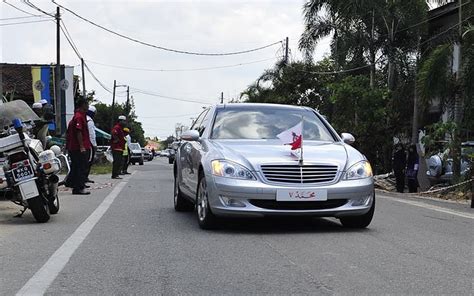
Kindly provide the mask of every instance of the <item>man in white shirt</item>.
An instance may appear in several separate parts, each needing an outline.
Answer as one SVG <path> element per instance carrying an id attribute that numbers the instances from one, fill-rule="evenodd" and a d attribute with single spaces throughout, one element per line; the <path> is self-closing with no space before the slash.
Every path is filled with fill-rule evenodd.
<path id="1" fill-rule="evenodd" d="M 89 132 L 90 141 L 92 145 L 89 156 L 89 164 L 87 172 L 87 177 L 86 182 L 90 183 L 94 183 L 94 181 L 89 179 L 89 175 L 91 167 L 94 161 L 95 154 L 97 150 L 97 145 L 95 128 L 94 117 L 97 111 L 95 107 L 90 105 L 86 116 L 87 124 Z"/>

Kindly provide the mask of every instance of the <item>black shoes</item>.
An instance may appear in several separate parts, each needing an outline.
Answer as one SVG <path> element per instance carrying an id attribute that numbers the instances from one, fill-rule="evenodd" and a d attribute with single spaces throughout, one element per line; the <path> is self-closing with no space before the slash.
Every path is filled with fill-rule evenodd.
<path id="1" fill-rule="evenodd" d="M 123 172 L 120 174 L 125 175 L 129 175 L 132 173 L 127 172 Z"/>
<path id="2" fill-rule="evenodd" d="M 85 182 L 88 183 L 95 183 L 95 181 L 89 179 Z"/>
<path id="3" fill-rule="evenodd" d="M 89 195 L 92 194 L 88 191 L 85 191 L 84 189 L 80 190 L 73 190 L 72 193 L 74 195 Z"/>

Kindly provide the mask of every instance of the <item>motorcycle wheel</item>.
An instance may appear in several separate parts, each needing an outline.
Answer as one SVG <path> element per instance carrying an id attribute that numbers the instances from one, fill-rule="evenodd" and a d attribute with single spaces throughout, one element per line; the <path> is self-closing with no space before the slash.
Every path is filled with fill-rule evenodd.
<path id="1" fill-rule="evenodd" d="M 53 215 L 58 213 L 59 211 L 60 206 L 59 201 L 58 194 L 56 193 L 53 200 L 49 200 L 48 203 L 49 213 Z"/>
<path id="2" fill-rule="evenodd" d="M 31 211 L 35 219 L 38 223 L 43 223 L 47 222 L 50 218 L 50 216 L 47 211 L 46 208 L 47 204 L 46 206 L 44 199 L 40 196 L 39 196 L 29 199 L 28 200 L 28 207 Z"/>

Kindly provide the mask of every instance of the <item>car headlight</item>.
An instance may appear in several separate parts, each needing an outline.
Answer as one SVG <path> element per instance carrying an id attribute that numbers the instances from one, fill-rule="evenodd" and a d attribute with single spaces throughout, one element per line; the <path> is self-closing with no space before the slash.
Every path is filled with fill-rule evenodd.
<path id="1" fill-rule="evenodd" d="M 243 166 L 229 161 L 223 160 L 215 160 L 211 162 L 212 170 L 212 174 L 216 176 L 232 178 L 248 180 L 255 180 L 255 178 L 251 171 Z"/>
<path id="2" fill-rule="evenodd" d="M 346 180 L 353 180 L 366 178 L 371 177 L 373 176 L 372 169 L 370 163 L 367 161 L 361 161 L 351 166 L 346 172 L 344 178 Z"/>

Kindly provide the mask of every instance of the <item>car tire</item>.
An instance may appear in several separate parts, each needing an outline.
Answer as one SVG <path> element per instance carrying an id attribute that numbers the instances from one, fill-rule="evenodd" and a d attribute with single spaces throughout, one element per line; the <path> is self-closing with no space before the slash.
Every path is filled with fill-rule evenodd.
<path id="1" fill-rule="evenodd" d="M 139 163 L 139 165 L 144 165 L 144 163 L 142 159 Z"/>
<path id="2" fill-rule="evenodd" d="M 168 160 L 169 164 L 173 164 L 174 160 L 173 162 L 173 159 L 169 158 Z"/>
<path id="3" fill-rule="evenodd" d="M 217 225 L 217 218 L 212 212 L 209 205 L 208 196 L 207 185 L 205 177 L 203 173 L 201 173 L 199 178 L 198 185 L 195 210 L 198 222 L 200 228 L 206 230 L 215 229 Z"/>
<path id="4" fill-rule="evenodd" d="M 360 229 L 368 227 L 368 226 L 371 222 L 372 221 L 375 210 L 375 194 L 374 194 L 371 208 L 370 209 L 366 214 L 358 216 L 354 216 L 342 217 L 340 219 L 341 223 L 344 227 Z"/>
<path id="5" fill-rule="evenodd" d="M 186 199 L 182 193 L 179 187 L 179 186 L 176 174 L 174 180 L 174 208 L 176 212 L 192 211 L 193 209 L 193 205 L 187 200 Z"/>
<path id="6" fill-rule="evenodd" d="M 47 211 L 47 205 L 45 201 L 41 196 L 38 196 L 27 200 L 28 206 L 28 207 L 31 211 L 35 219 L 38 223 L 43 223 L 47 222 L 50 218 L 50 216 Z"/>

